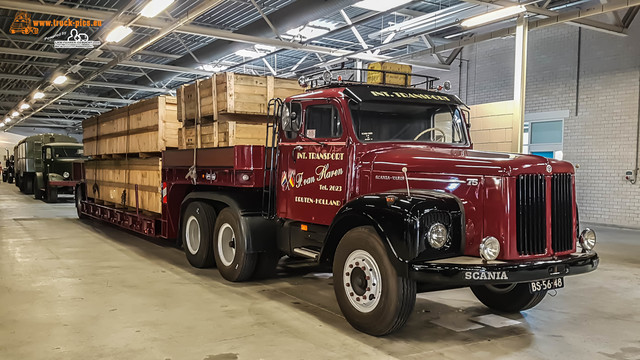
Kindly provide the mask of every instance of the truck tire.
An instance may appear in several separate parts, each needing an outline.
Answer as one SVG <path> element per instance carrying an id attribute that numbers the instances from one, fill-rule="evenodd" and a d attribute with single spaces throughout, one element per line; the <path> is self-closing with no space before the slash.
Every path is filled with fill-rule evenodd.
<path id="1" fill-rule="evenodd" d="M 75 188 L 75 192 L 74 196 L 77 215 L 79 219 L 86 219 L 87 217 L 81 210 L 81 202 L 84 198 L 83 190 L 82 186 L 78 186 Z"/>
<path id="2" fill-rule="evenodd" d="M 7 182 L 8 179 L 6 178 L 8 178 L 7 173 L 3 172 L 2 175 L 2 180 L 3 182 Z"/>
<path id="3" fill-rule="evenodd" d="M 31 194 L 33 190 L 34 176 L 26 176 L 23 181 L 24 181 L 23 188 L 23 193 L 27 194 Z"/>
<path id="4" fill-rule="evenodd" d="M 531 294 L 527 283 L 522 283 L 514 284 L 494 285 L 485 285 L 471 286 L 471 289 L 475 296 L 486 306 L 494 310 L 506 313 L 517 313 L 532 308 L 541 302 L 546 295 L 546 291 Z"/>
<path id="5" fill-rule="evenodd" d="M 238 282 L 248 280 L 255 271 L 257 259 L 257 254 L 246 252 L 247 246 L 245 237 L 241 227 L 238 212 L 228 207 L 219 212 L 216 222 L 214 234 L 214 251 L 216 263 L 220 273 L 227 281 Z"/>
<path id="6" fill-rule="evenodd" d="M 212 230 L 216 219 L 215 211 L 212 206 L 206 203 L 196 201 L 188 204 L 182 218 L 182 238 L 183 246 L 187 259 L 192 266 L 198 268 L 208 268 L 214 266 L 215 262 L 213 252 L 213 234 Z"/>
<path id="7" fill-rule="evenodd" d="M 8 180 L 7 180 L 10 184 L 14 182 L 14 178 L 13 175 L 9 174 L 8 176 Z"/>
<path id="8" fill-rule="evenodd" d="M 37 184 L 37 181 L 33 181 L 33 190 L 34 198 L 40 200 L 38 199 L 42 199 L 44 196 L 44 194 Z"/>
<path id="9" fill-rule="evenodd" d="M 349 323 L 357 330 L 376 336 L 383 336 L 401 328 L 407 321 L 414 307 L 416 299 L 416 282 L 404 276 L 398 274 L 390 259 L 387 251 L 377 232 L 371 226 L 363 226 L 352 229 L 345 234 L 338 245 L 333 261 L 334 289 L 337 300 L 342 312 Z"/>
<path id="10" fill-rule="evenodd" d="M 48 203 L 56 203 L 58 200 L 58 188 L 56 187 L 52 187 L 48 185 L 46 185 L 45 196 L 45 201 Z"/>

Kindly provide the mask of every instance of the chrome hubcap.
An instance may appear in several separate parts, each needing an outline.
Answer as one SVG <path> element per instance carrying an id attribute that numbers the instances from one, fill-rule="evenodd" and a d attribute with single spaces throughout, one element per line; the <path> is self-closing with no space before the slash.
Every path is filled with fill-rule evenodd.
<path id="1" fill-rule="evenodd" d="M 380 300 L 382 289 L 381 273 L 377 264 L 373 257 L 366 251 L 358 249 L 352 252 L 347 258 L 343 270 L 343 287 L 352 306 L 360 312 L 367 313 L 375 309 Z"/>
<path id="2" fill-rule="evenodd" d="M 218 239 L 217 243 L 218 253 L 221 261 L 224 266 L 230 266 L 233 262 L 236 252 L 236 242 L 235 233 L 231 225 L 225 222 L 220 228 L 218 234 Z"/>
<path id="3" fill-rule="evenodd" d="M 189 252 L 194 255 L 198 252 L 200 246 L 201 238 L 199 223 L 195 216 L 191 216 L 187 221 L 185 232 L 186 238 L 186 244 Z"/>

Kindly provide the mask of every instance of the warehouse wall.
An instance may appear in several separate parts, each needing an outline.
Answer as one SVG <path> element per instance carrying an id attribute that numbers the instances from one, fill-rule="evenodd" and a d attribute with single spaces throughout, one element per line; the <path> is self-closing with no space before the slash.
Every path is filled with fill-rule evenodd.
<path id="1" fill-rule="evenodd" d="M 579 28 L 571 25 L 560 25 L 531 31 L 529 37 L 528 69 L 525 113 L 529 114 L 553 111 L 569 111 L 569 117 L 564 122 L 563 146 L 564 159 L 579 167 L 576 171 L 577 192 L 581 221 L 640 228 L 640 183 L 633 185 L 623 179 L 624 171 L 634 168 L 638 119 L 640 80 L 640 21 L 636 20 L 629 30 L 629 36 L 623 37 L 582 29 L 581 40 L 580 70 L 578 75 L 578 48 Z M 440 77 L 450 79 L 461 88 L 452 90 L 470 105 L 509 100 L 513 99 L 514 38 L 506 38 L 477 44 L 464 50 L 462 66 L 456 61 L 450 72 L 434 72 Z"/>

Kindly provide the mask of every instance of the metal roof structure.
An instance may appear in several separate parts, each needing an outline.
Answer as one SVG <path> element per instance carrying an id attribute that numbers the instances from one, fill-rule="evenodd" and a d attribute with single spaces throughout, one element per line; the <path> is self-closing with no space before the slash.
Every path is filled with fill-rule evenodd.
<path id="1" fill-rule="evenodd" d="M 521 5 L 525 7 L 530 30 L 565 22 L 623 36 L 639 10 L 640 0 L 535 0 L 518 3 L 505 0 L 325 0 L 175 0 L 168 8 L 151 19 L 139 15 L 149 0 L 51 0 L 32 1 L 0 0 L 0 126 L 6 131 L 14 127 L 79 129 L 82 119 L 149 97 L 161 94 L 175 94 L 175 89 L 185 83 L 223 71 L 296 77 L 325 68 L 352 67 L 375 61 L 393 61 L 412 65 L 416 68 L 447 70 L 464 46 L 514 34 L 514 17 L 484 25 L 465 28 L 460 25 L 463 20 L 500 8 Z M 55 45 L 55 40 L 67 40 L 74 29 L 88 40 L 99 41 L 93 48 L 62 48 Z M 106 43 L 106 36 L 118 25 L 129 26 L 134 31 L 117 43 Z M 53 78 L 64 74 L 70 80 L 60 85 L 52 84 Z M 70 25 L 61 22 L 66 19 L 87 21 Z M 32 31 L 27 28 L 25 16 L 30 17 Z M 35 92 L 42 92 L 44 97 L 33 99 Z"/>

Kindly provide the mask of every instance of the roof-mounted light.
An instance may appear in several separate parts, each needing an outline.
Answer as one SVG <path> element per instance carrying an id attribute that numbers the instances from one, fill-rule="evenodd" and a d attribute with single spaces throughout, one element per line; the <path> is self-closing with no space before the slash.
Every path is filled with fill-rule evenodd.
<path id="1" fill-rule="evenodd" d="M 119 42 L 132 33 L 133 30 L 129 27 L 120 25 L 112 30 L 107 36 L 106 38 L 106 42 L 114 43 L 118 43 Z"/>
<path id="2" fill-rule="evenodd" d="M 506 19 L 522 13 L 526 12 L 525 6 L 521 5 L 517 5 L 503 8 L 470 18 L 461 22 L 461 27 L 472 27 L 482 25 L 496 21 Z"/>
<path id="3" fill-rule="evenodd" d="M 45 94 L 42 92 L 39 91 L 37 92 L 33 95 L 33 99 L 36 100 L 41 99 L 45 97 Z"/>
<path id="4" fill-rule="evenodd" d="M 151 0 L 142 10 L 139 14 L 145 17 L 150 18 L 157 16 L 161 12 L 171 5 L 175 0 Z"/>
<path id="5" fill-rule="evenodd" d="M 58 75 L 53 81 L 53 83 L 57 85 L 61 85 L 65 83 L 68 79 L 67 76 L 63 75 Z"/>

